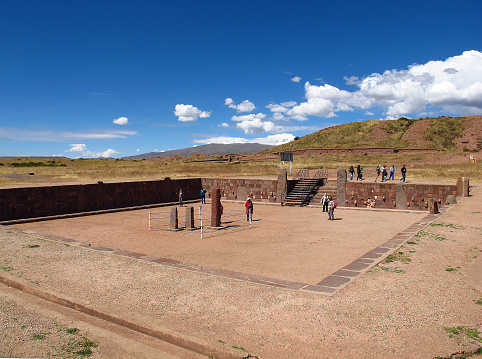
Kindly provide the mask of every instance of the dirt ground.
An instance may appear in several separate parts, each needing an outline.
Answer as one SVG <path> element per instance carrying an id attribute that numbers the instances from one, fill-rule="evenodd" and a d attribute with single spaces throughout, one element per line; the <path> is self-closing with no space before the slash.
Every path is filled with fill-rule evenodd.
<path id="1" fill-rule="evenodd" d="M 243 203 L 223 202 L 224 212 L 221 225 L 228 229 L 215 231 L 205 228 L 202 240 L 200 230 L 184 231 L 148 230 L 149 210 L 158 221 L 152 221 L 152 226 L 169 228 L 169 218 L 171 207 L 165 207 L 48 221 L 36 222 L 12 226 L 16 228 L 30 230 L 42 234 L 49 234 L 76 240 L 96 246 L 102 246 L 125 250 L 201 265 L 274 278 L 311 284 L 315 284 L 342 267 L 347 265 L 425 216 L 427 212 L 363 211 L 336 209 L 336 221 L 329 221 L 327 213 L 323 213 L 321 208 L 296 207 L 256 204 L 251 229 L 247 222 Z M 204 224 L 210 223 L 210 205 L 203 207 Z M 178 207 L 181 226 L 185 223 L 185 207 Z M 199 205 L 194 205 L 197 226 Z"/>
<path id="2" fill-rule="evenodd" d="M 43 235 L 15 233 L 11 227 L 0 227 L 0 276 L 128 321 L 204 343 L 213 348 L 238 349 L 238 357 L 281 358 L 450 358 L 457 353 L 474 353 L 482 340 L 482 194 L 480 186 L 466 197 L 394 253 L 393 261 L 380 263 L 333 296 L 278 288 L 161 265 L 44 239 Z M 138 211 L 31 224 L 21 226 L 42 233 L 53 233 L 61 223 L 64 228 L 58 235 L 76 237 L 86 243 L 136 250 L 142 247 L 159 255 L 250 273 L 259 273 L 281 279 L 289 278 L 314 283 L 360 255 L 416 221 L 422 214 L 342 209 L 336 211 L 337 221 L 328 221 L 319 208 L 289 208 L 255 204 L 253 227 L 201 239 L 195 235 L 159 231 L 147 232 L 146 212 Z M 48 357 L 47 351 L 54 353 L 63 347 L 57 329 L 75 327 L 97 343 L 91 358 L 192 358 L 203 357 L 162 347 L 131 331 L 123 332 L 87 318 L 79 318 L 25 298 L 10 288 L 0 286 L 0 357 Z M 223 203 L 228 211 L 243 205 Z M 49 333 L 44 340 L 32 339 L 40 333 Z"/>

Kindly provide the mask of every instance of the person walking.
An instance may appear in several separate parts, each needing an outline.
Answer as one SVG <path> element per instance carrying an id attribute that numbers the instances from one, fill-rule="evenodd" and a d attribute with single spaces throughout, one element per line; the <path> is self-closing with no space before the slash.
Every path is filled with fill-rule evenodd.
<path id="1" fill-rule="evenodd" d="M 252 218 L 253 208 L 253 204 L 250 197 L 247 197 L 247 200 L 245 204 L 247 219 L 248 223 Z"/>
<path id="2" fill-rule="evenodd" d="M 351 180 L 353 180 L 353 176 L 355 171 L 353 165 L 351 165 L 349 169 L 350 179 Z"/>
<path id="3" fill-rule="evenodd" d="M 184 194 L 182 190 L 182 188 L 180 188 L 178 198 L 179 196 L 179 205 L 182 207 L 183 202 L 183 198 Z"/>
<path id="4" fill-rule="evenodd" d="M 336 208 L 336 204 L 335 201 L 333 201 L 332 197 L 329 197 L 328 210 L 328 214 L 329 218 L 327 219 L 332 220 L 334 220 L 334 209 Z"/>
<path id="5" fill-rule="evenodd" d="M 400 180 L 401 182 L 402 180 L 404 184 L 406 180 L 406 167 L 404 164 L 401 169 L 402 178 Z"/>
<path id="6" fill-rule="evenodd" d="M 378 178 L 379 178 L 381 171 L 381 167 L 379 164 L 376 169 L 376 173 L 377 175 L 375 179 L 375 181 L 376 183 Z"/>
<path id="7" fill-rule="evenodd" d="M 328 211 L 328 206 L 329 198 L 325 192 L 324 196 L 322 196 L 320 203 L 322 204 L 323 212 Z"/>
<path id="8" fill-rule="evenodd" d="M 390 174 L 389 178 L 390 180 L 394 180 L 395 167 L 396 166 L 392 165 L 389 170 Z"/>
<path id="9" fill-rule="evenodd" d="M 201 203 L 203 204 L 207 203 L 205 201 L 205 195 L 207 191 L 202 188 L 201 187 L 200 195 L 201 199 Z"/>
<path id="10" fill-rule="evenodd" d="M 383 165 L 381 172 L 382 170 L 382 182 L 388 181 L 387 180 L 387 175 L 388 177 L 387 169 L 386 165 Z"/>

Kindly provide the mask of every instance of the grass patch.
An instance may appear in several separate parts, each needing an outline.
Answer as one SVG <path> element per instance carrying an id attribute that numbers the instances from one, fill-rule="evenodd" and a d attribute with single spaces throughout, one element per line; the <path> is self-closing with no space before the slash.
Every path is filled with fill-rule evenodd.
<path id="1" fill-rule="evenodd" d="M 449 272 L 453 272 L 458 270 L 455 268 L 449 267 L 445 269 L 445 271 Z"/>
<path id="2" fill-rule="evenodd" d="M 91 356 L 93 353 L 93 349 L 99 346 L 92 340 L 88 338 L 84 335 L 79 337 L 77 333 L 70 333 L 76 335 L 76 337 L 69 340 L 67 344 L 63 345 L 58 349 L 56 353 L 51 355 L 52 357 L 56 357 L 65 358 L 63 357 L 72 358 L 83 358 Z"/>
<path id="3" fill-rule="evenodd" d="M 450 338 L 458 338 L 456 339 L 462 340 L 464 337 L 469 339 L 475 341 L 482 343 L 482 339 L 478 330 L 474 328 L 470 328 L 463 326 L 459 326 L 457 327 L 444 327 L 444 330 L 448 333 Z"/>
<path id="4" fill-rule="evenodd" d="M 477 299 L 479 300 L 475 300 L 475 303 L 479 305 L 482 305 L 482 299 Z"/>
<path id="5" fill-rule="evenodd" d="M 41 246 L 36 244 L 34 245 L 30 245 L 22 246 L 25 248 L 38 248 Z"/>
<path id="6" fill-rule="evenodd" d="M 415 237 L 421 238 L 422 237 L 426 237 L 435 240 L 440 241 L 444 241 L 449 239 L 443 235 L 436 234 L 421 230 L 423 231 L 419 231 L 416 235 L 415 233 Z"/>
<path id="7" fill-rule="evenodd" d="M 42 340 L 46 339 L 47 335 L 49 335 L 52 333 L 39 333 L 34 335 L 33 335 L 32 339 L 35 340 Z"/>
<path id="8" fill-rule="evenodd" d="M 432 227 L 440 227 L 456 229 L 465 229 L 465 227 L 460 225 L 451 224 L 439 223 L 433 223 L 429 225 Z"/>
<path id="9" fill-rule="evenodd" d="M 387 263 L 400 262 L 404 263 L 408 263 L 412 261 L 410 257 L 403 252 L 401 251 L 400 251 L 395 254 L 390 254 L 392 255 L 387 256 L 384 262 Z"/>

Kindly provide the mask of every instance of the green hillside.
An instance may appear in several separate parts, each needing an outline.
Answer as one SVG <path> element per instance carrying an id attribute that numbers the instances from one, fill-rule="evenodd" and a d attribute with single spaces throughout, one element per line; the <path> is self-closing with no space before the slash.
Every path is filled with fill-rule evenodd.
<path id="1" fill-rule="evenodd" d="M 471 136 L 464 132 L 466 117 L 440 117 L 438 118 L 426 118 L 416 119 L 400 118 L 396 120 L 371 120 L 360 122 L 354 122 L 330 127 L 302 137 L 288 143 L 270 149 L 265 152 L 277 152 L 311 148 L 340 148 L 369 146 L 374 147 L 391 147 L 402 148 L 407 147 L 452 149 L 456 147 L 456 139 L 462 136 Z M 470 116 L 471 125 L 474 121 L 482 125 L 481 116 Z"/>

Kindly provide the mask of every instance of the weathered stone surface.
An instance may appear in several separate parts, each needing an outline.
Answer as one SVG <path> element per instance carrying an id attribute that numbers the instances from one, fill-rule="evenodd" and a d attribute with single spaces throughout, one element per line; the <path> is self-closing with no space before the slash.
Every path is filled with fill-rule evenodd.
<path id="1" fill-rule="evenodd" d="M 178 229 L 178 222 L 177 207 L 173 207 L 171 208 L 170 217 L 170 229 Z"/>
<path id="2" fill-rule="evenodd" d="M 438 202 L 433 199 L 432 199 L 428 202 L 429 204 L 429 210 L 430 214 L 437 214 L 439 213 L 438 206 Z"/>
<path id="3" fill-rule="evenodd" d="M 214 227 L 220 227 L 221 221 L 221 217 L 220 208 L 221 204 L 220 199 L 220 188 L 216 188 L 212 190 L 212 194 L 211 213 L 211 226 Z"/>
<path id="4" fill-rule="evenodd" d="M 468 197 L 469 195 L 469 179 L 465 177 L 460 177 L 457 182 L 457 194 L 460 196 L 464 197 Z"/>
<path id="5" fill-rule="evenodd" d="M 400 182 L 399 181 L 396 185 L 396 208 L 399 209 L 405 210 L 408 208 L 407 203 L 408 198 L 405 188 L 404 184 Z"/>
<path id="6" fill-rule="evenodd" d="M 191 206 L 187 207 L 186 207 L 185 226 L 186 229 L 193 229 L 194 227 L 194 208 Z"/>
<path id="7" fill-rule="evenodd" d="M 457 202 L 456 197 L 453 195 L 447 195 L 447 197 L 445 201 L 445 204 L 456 204 Z"/>
<path id="8" fill-rule="evenodd" d="M 337 202 L 339 207 L 345 207 L 346 205 L 346 192 L 347 174 L 347 170 L 343 168 L 339 168 L 338 170 L 337 168 Z"/>
<path id="9" fill-rule="evenodd" d="M 280 203 L 282 199 L 282 198 L 283 191 L 286 195 L 287 191 L 287 170 L 283 169 L 279 172 L 277 183 L 276 198 L 276 202 Z"/>

